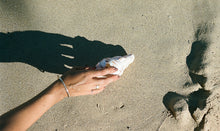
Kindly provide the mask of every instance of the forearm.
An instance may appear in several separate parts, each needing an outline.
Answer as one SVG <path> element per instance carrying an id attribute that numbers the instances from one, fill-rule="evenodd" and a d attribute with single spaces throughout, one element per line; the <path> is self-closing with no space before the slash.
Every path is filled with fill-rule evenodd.
<path id="1" fill-rule="evenodd" d="M 50 108 L 55 104 L 62 100 L 63 98 L 67 97 L 67 93 L 63 85 L 60 80 L 57 80 L 51 85 L 35 97 L 27 102 L 16 108 L 6 113 L 0 117 L 0 130 L 11 130 L 9 131 L 17 130 L 21 131 L 27 129 L 36 121 Z M 67 72 L 62 76 L 65 84 L 70 95 L 71 96 L 93 95 L 99 93 L 104 90 L 107 85 L 112 82 L 117 80 L 119 77 L 115 75 L 111 75 L 105 78 L 100 78 L 99 80 L 98 76 L 106 76 L 113 73 L 117 71 L 117 69 L 112 67 L 111 67 L 100 70 L 81 70 L 77 71 L 75 70 L 71 70 Z M 98 87 L 100 88 L 95 88 Z"/>
<path id="2" fill-rule="evenodd" d="M 56 81 L 46 89 L 39 94 L 35 97 L 22 105 L 7 113 L 2 116 L 1 115 L 0 122 L 1 130 L 11 130 L 9 131 L 16 130 L 25 130 L 27 129 L 36 121 L 49 109 L 55 104 L 62 100 L 65 96 L 65 91 L 60 82 L 58 81 Z"/>

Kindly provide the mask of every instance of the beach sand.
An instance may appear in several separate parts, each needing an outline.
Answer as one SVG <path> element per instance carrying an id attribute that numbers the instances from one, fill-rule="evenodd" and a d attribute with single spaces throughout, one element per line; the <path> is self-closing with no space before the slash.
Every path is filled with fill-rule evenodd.
<path id="1" fill-rule="evenodd" d="M 98 95 L 77 97 L 65 99 L 54 106 L 39 119 L 35 124 L 30 127 L 29 131 L 89 131 L 122 131 L 126 130 L 141 131 L 165 131 L 176 130 L 189 131 L 194 130 L 215 131 L 219 130 L 220 114 L 220 23 L 219 4 L 216 0 L 204 1 L 177 0 L 157 1 L 147 0 L 131 1 L 125 0 L 121 1 L 115 0 L 104 1 L 96 0 L 67 0 L 63 1 L 45 0 L 20 0 L 14 1 L 0 0 L 0 7 L 0 97 L 1 101 L 0 108 L 0 115 L 23 103 L 39 93 L 57 79 L 57 75 L 65 71 L 64 64 L 78 66 L 93 65 L 104 57 L 118 55 L 135 54 L 135 61 L 125 71 L 120 80 L 109 85 L 107 89 Z M 73 59 L 64 55 L 73 56 Z"/>

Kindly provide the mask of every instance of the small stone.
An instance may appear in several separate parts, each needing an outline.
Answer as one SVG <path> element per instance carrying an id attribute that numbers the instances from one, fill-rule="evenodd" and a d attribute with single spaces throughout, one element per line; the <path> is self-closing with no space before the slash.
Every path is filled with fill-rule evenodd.
<path id="1" fill-rule="evenodd" d="M 124 108 L 124 104 L 121 104 L 119 108 L 121 109 Z"/>

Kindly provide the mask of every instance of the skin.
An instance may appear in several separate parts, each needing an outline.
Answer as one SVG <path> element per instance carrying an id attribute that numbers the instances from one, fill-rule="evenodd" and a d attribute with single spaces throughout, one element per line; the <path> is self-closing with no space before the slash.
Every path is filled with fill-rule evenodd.
<path id="1" fill-rule="evenodd" d="M 67 94 L 63 85 L 60 80 L 57 80 L 54 82 L 48 87 L 43 91 L 33 98 L 25 103 L 8 112 L 4 114 L 0 117 L 0 130 L 5 131 L 21 131 L 26 130 L 34 123 L 49 109 L 54 105 L 59 102 L 63 99 L 67 97 Z M 113 75 L 108 75 L 117 71 L 117 69 L 112 67 L 111 67 L 100 70 L 96 70 L 87 68 L 82 70 L 71 70 L 63 74 L 62 78 L 68 89 L 70 94 L 70 97 L 73 97 L 85 95 L 93 95 L 102 92 L 108 84 L 115 81 L 119 79 L 119 76 Z M 107 76 L 104 78 L 96 78 L 99 76 Z M 100 89 L 96 89 L 97 85 L 99 85 Z"/>

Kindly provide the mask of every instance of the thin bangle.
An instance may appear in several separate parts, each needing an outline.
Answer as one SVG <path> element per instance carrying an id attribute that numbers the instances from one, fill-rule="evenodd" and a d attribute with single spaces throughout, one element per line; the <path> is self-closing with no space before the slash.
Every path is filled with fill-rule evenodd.
<path id="1" fill-rule="evenodd" d="M 63 84 L 65 89 L 68 96 L 69 98 L 70 96 L 69 92 L 64 82 L 60 76 L 59 79 L 62 83 Z"/>

